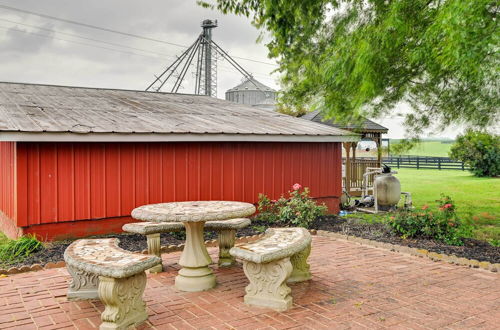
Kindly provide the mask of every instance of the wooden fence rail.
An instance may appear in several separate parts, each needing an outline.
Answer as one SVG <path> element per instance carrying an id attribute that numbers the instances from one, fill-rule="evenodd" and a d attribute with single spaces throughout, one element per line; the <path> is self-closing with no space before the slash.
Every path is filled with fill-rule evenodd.
<path id="1" fill-rule="evenodd" d="M 447 157 L 440 157 L 418 156 L 408 156 L 404 155 L 402 156 L 394 156 L 384 157 L 382 160 L 383 163 L 394 167 L 401 168 L 431 169 L 446 170 L 465 170 L 469 168 L 462 162 L 453 160 Z"/>

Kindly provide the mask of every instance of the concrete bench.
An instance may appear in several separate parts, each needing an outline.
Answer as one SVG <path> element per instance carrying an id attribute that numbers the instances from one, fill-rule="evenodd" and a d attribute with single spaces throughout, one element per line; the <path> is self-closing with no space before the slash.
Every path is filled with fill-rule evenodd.
<path id="1" fill-rule="evenodd" d="M 145 321 L 148 317 L 142 297 L 146 284 L 146 277 L 145 270 L 159 264 L 161 260 L 156 256 L 152 256 L 129 252 L 118 247 L 119 240 L 115 238 L 108 239 L 83 239 L 75 241 L 65 250 L 64 257 L 68 271 L 72 277 L 68 293 L 68 299 L 100 299 L 106 308 L 101 315 L 102 324 L 99 329 L 124 329 L 129 326 Z"/>
<path id="2" fill-rule="evenodd" d="M 255 242 L 238 244 L 229 251 L 231 255 L 243 261 L 243 267 L 245 274 L 250 282 L 246 288 L 245 303 L 249 305 L 271 308 L 280 311 L 286 310 L 292 306 L 291 290 L 286 283 L 301 282 L 311 278 L 307 259 L 311 250 L 311 235 L 305 228 L 271 228 L 266 231 L 265 237 Z"/>
<path id="3" fill-rule="evenodd" d="M 233 265 L 235 262 L 234 258 L 230 255 L 229 251 L 234 245 L 237 230 L 247 227 L 251 223 L 250 219 L 244 218 L 237 218 L 223 221 L 210 221 L 206 222 L 204 228 L 207 230 L 218 231 L 219 259 L 218 263 L 220 267 L 227 267 Z M 179 222 L 139 222 L 126 224 L 121 228 L 127 232 L 146 235 L 149 254 L 161 257 L 161 251 L 160 234 L 170 232 L 178 232 L 185 229 L 183 223 Z M 150 272 L 161 272 L 164 267 L 160 264 L 151 269 Z"/>

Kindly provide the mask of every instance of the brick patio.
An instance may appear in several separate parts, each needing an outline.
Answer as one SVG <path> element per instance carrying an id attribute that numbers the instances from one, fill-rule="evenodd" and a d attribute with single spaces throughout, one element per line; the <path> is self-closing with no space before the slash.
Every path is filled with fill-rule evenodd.
<path id="1" fill-rule="evenodd" d="M 140 329 L 334 329 L 361 328 L 433 329 L 437 328 L 458 329 L 497 329 L 500 322 L 500 274 L 403 255 L 350 242 L 315 236 L 310 261 L 313 277 L 310 282 L 291 285 L 295 306 L 289 311 L 280 313 L 265 309 L 251 308 L 243 304 L 244 287 L 248 284 L 240 266 L 229 269 L 215 269 L 219 284 L 214 290 L 197 293 L 178 292 L 173 286 L 178 267 L 179 252 L 163 255 L 168 272 L 148 276 L 148 283 L 145 295 L 150 317 L 148 322 L 142 325 Z M 65 269 L 53 269 L 14 275 L 0 279 L 0 329 L 96 329 L 100 323 L 100 314 L 104 306 L 98 301 L 68 302 L 65 297 L 69 276 Z M 215 261 L 217 249 L 211 247 L 210 251 Z"/>

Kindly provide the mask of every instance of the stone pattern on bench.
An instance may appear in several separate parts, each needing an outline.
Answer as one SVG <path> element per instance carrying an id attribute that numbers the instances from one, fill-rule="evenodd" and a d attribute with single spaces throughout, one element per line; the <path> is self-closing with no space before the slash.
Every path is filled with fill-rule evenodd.
<path id="1" fill-rule="evenodd" d="M 146 277 L 145 270 L 161 262 L 159 257 L 129 252 L 118 247 L 119 240 L 115 238 L 109 239 L 84 239 L 73 242 L 66 250 L 64 256 L 68 270 L 73 277 L 68 294 L 68 298 L 95 298 L 95 290 L 92 295 L 92 287 L 97 284 L 97 296 L 103 303 L 105 308 L 101 315 L 102 324 L 100 326 L 100 330 L 117 329 L 125 329 L 132 325 L 138 324 L 146 320 L 148 316 L 142 296 L 146 285 Z"/>
<path id="2" fill-rule="evenodd" d="M 119 240 L 114 237 L 109 239 L 83 239 L 73 242 L 65 251 L 64 256 L 66 264 L 74 268 L 102 276 L 117 278 L 125 278 L 136 274 L 157 264 L 161 261 L 158 257 L 129 252 L 118 247 Z"/>
<path id="3" fill-rule="evenodd" d="M 200 201 L 196 202 L 180 202 L 152 204 L 139 207 L 133 210 L 131 214 L 133 218 L 146 221 L 161 222 L 192 222 L 218 220 L 222 220 L 245 217 L 255 213 L 255 206 L 247 203 L 239 202 L 217 201 Z"/>
<path id="4" fill-rule="evenodd" d="M 291 289 L 286 285 L 288 278 L 295 282 L 311 279 L 307 260 L 310 253 L 311 236 L 305 228 L 271 228 L 266 231 L 265 237 L 255 242 L 238 244 L 230 250 L 230 254 L 243 261 L 243 269 L 250 283 L 246 288 L 245 303 L 249 305 L 272 308 L 278 311 L 288 310 L 292 305 Z"/>
<path id="5" fill-rule="evenodd" d="M 160 233 L 174 232 L 186 230 L 184 224 L 180 222 L 136 222 L 134 223 L 130 223 L 123 225 L 122 229 L 127 232 L 140 234 L 145 235 Z"/>
<path id="6" fill-rule="evenodd" d="M 247 218 L 236 218 L 227 220 L 219 221 L 218 220 L 212 221 L 207 221 L 205 224 L 205 229 L 217 231 L 230 229 L 234 229 L 235 230 L 244 228 L 251 224 L 251 220 Z"/>
<path id="7" fill-rule="evenodd" d="M 264 263 L 278 259 L 289 257 L 305 249 L 311 242 L 311 236 L 305 228 L 270 228 L 266 230 L 265 237 L 255 242 L 238 244 L 233 248 L 231 250 L 231 254 L 236 257 L 257 263 Z"/>

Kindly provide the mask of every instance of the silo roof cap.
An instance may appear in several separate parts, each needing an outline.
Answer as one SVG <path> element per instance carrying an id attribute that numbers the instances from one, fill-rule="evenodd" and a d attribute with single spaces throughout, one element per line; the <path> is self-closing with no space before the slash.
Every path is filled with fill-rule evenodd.
<path id="1" fill-rule="evenodd" d="M 276 92 L 275 90 L 263 84 L 255 79 L 249 80 L 251 79 L 247 79 L 238 85 L 228 90 L 227 92 L 242 91 L 240 90 L 251 91 L 258 91 L 256 90 L 263 91 Z"/>

